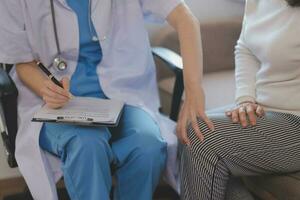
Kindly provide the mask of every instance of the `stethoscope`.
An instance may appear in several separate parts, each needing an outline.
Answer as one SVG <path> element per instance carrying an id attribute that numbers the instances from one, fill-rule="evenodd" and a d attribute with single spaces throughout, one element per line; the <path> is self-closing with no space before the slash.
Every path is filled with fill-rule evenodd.
<path id="1" fill-rule="evenodd" d="M 53 25 L 53 29 L 55 38 L 56 47 L 57 51 L 57 55 L 54 59 L 52 63 L 52 66 L 56 68 L 57 70 L 62 71 L 66 70 L 68 65 L 67 66 L 67 62 L 63 59 L 61 55 L 62 55 L 61 51 L 60 46 L 58 35 L 57 25 L 56 21 L 54 4 L 54 0 L 50 0 L 51 6 L 51 12 Z M 92 41 L 96 42 L 97 40 L 98 42 L 98 38 L 96 35 L 92 35 Z M 89 0 L 89 16 L 91 16 L 91 0 Z M 92 34 L 92 30 L 91 19 L 89 19 L 89 25 L 90 31 Z"/>

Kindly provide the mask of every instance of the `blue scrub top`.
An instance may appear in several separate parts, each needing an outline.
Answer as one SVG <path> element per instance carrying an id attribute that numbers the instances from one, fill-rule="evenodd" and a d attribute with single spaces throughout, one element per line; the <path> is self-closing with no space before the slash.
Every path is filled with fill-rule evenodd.
<path id="1" fill-rule="evenodd" d="M 80 41 L 80 47 L 78 60 L 78 64 L 74 73 L 71 78 L 70 85 L 70 90 L 72 94 L 76 96 L 95 97 L 103 97 L 105 96 L 101 88 L 96 70 L 98 65 L 102 59 L 102 50 L 99 41 L 93 41 L 93 36 L 97 36 L 96 32 L 92 23 L 90 14 L 89 9 L 89 0 L 67 0 L 68 5 L 70 6 L 77 15 L 78 21 Z"/>

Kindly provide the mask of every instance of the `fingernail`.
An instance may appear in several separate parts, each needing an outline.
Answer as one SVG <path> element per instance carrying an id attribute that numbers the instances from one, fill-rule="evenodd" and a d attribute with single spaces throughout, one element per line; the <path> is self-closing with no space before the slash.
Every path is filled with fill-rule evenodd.
<path id="1" fill-rule="evenodd" d="M 72 99 L 75 97 L 70 93 L 69 94 L 69 98 Z"/>

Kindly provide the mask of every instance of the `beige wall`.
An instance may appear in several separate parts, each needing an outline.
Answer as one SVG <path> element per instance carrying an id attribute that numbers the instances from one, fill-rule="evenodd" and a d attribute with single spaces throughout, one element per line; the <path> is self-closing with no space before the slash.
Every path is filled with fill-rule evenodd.
<path id="1" fill-rule="evenodd" d="M 186 0 L 186 2 L 191 8 L 195 15 L 199 18 L 200 22 L 206 20 L 212 20 L 218 18 L 241 16 L 243 11 L 243 0 Z M 1 142 L 0 149 L 0 179 L 1 179 L 18 176 L 19 174 L 17 170 L 15 169 L 13 170 L 9 168 L 6 162 L 5 157 L 5 151 L 4 151 L 2 143 Z M 149 28 L 150 36 L 153 36 L 158 30 L 161 26 L 157 26 L 151 25 Z"/>
<path id="2" fill-rule="evenodd" d="M 199 18 L 200 22 L 204 20 L 209 20 L 214 19 L 231 17 L 244 15 L 243 14 L 244 2 L 244 0 L 185 0 L 185 1 L 189 6 L 195 15 Z"/>
<path id="3" fill-rule="evenodd" d="M 199 20 L 201 22 L 209 20 L 214 20 L 222 18 L 229 18 L 238 16 L 241 17 L 243 16 L 244 4 L 244 0 L 185 0 L 186 3 L 190 8 L 195 15 Z M 150 38 L 153 38 L 154 36 L 157 32 L 163 25 L 156 25 L 150 24 L 149 27 Z"/>

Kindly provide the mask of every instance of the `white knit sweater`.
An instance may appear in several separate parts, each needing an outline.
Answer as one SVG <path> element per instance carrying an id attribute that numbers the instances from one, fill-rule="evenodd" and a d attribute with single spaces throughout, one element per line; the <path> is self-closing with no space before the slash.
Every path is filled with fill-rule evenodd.
<path id="1" fill-rule="evenodd" d="M 246 100 L 251 100 L 256 102 L 265 107 L 266 110 L 290 113 L 300 115 L 300 7 L 290 7 L 285 0 L 247 0 L 242 32 L 236 48 L 236 102 L 239 103 Z"/>

